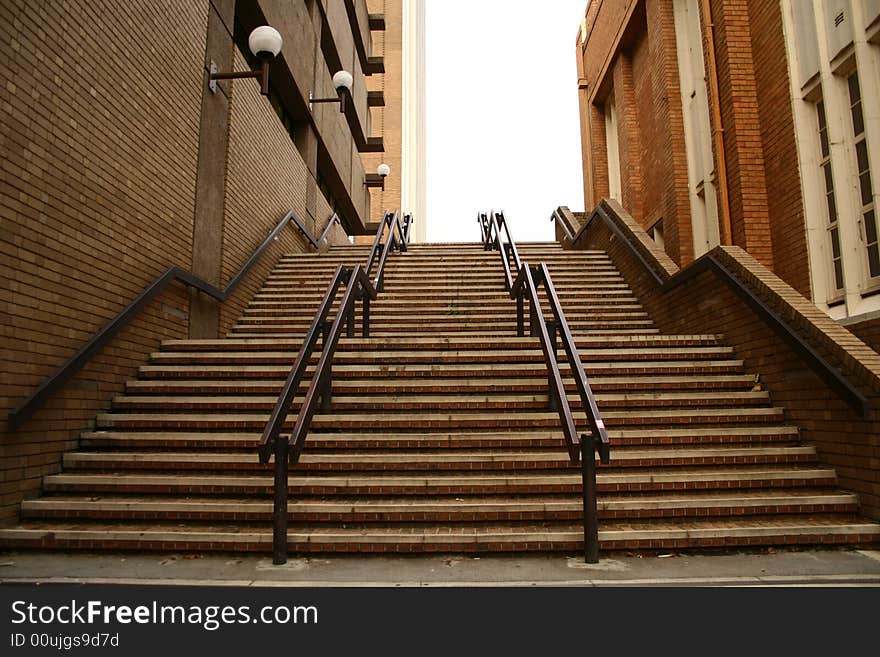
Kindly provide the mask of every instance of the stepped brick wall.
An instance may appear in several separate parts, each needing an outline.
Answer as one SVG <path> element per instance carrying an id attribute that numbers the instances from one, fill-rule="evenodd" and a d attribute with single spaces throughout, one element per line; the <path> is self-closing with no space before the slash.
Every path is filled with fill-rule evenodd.
<path id="1" fill-rule="evenodd" d="M 880 316 L 876 316 L 863 321 L 851 324 L 846 324 L 846 328 L 875 350 L 880 352 Z"/>
<path id="2" fill-rule="evenodd" d="M 754 259 L 737 247 L 719 247 L 710 252 L 717 257 L 777 312 L 794 324 L 819 353 L 856 381 L 860 391 L 868 397 L 871 409 L 868 419 L 860 418 L 832 389 L 726 285 L 708 271 L 664 293 L 623 241 L 616 238 L 601 220 L 594 220 L 576 247 L 587 249 L 605 249 L 654 320 L 666 332 L 721 333 L 750 370 L 760 373 L 760 381 L 771 394 L 774 402 L 786 409 L 786 417 L 798 424 L 805 440 L 816 446 L 823 461 L 835 467 L 841 485 L 859 493 L 863 513 L 880 519 L 880 475 L 876 466 L 880 441 L 880 356 Z M 675 264 L 616 202 L 607 205 L 620 228 L 666 279 L 680 271 Z"/>
<path id="3" fill-rule="evenodd" d="M 685 142 L 672 3 L 665 0 L 625 1 L 597 0 L 589 4 L 576 47 L 582 86 L 586 85 L 581 111 L 591 129 L 584 130 L 585 198 L 590 208 L 609 194 L 603 106 L 611 95 L 616 105 L 621 166 L 621 202 L 645 230 L 662 220 L 666 248 L 680 267 L 690 263 L 694 257 Z M 745 249 L 803 295 L 810 296 L 809 266 L 780 4 L 761 0 L 711 0 L 719 94 L 729 186 L 733 243 Z M 703 34 L 704 58 L 708 69 L 708 39 Z"/>
<path id="4" fill-rule="evenodd" d="M 181 0 L 162 12 L 149 0 L 113 3 L 101 8 L 82 0 L 60 3 L 39 3 L 17 0 L 0 5 L 0 224 L 0 294 L 2 298 L 3 351 L 0 384 L 4 416 L 170 265 L 191 269 L 206 35 L 211 5 L 208 0 Z M 190 303 L 187 291 L 175 284 L 152 303 L 20 430 L 2 433 L 0 468 L 0 523 L 13 521 L 21 498 L 37 494 L 42 476 L 59 470 L 60 454 L 75 444 L 78 431 L 88 426 L 163 339 L 187 337 Z M 236 81 L 231 113 L 231 141 L 228 149 L 222 268 L 216 275 L 223 287 L 288 208 L 302 210 L 304 165 L 266 99 L 255 94 L 253 81 Z M 223 313 L 222 324 L 228 326 L 281 253 L 303 251 L 303 242 L 291 227 L 255 268 Z M 326 201 L 320 197 L 318 207 L 330 214 Z"/>

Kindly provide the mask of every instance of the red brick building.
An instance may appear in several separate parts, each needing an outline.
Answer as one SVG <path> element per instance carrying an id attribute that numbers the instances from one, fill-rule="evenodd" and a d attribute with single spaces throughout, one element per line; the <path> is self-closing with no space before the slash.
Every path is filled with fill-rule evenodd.
<path id="1" fill-rule="evenodd" d="M 616 198 L 681 267 L 687 265 L 720 243 L 742 247 L 815 304 L 877 348 L 880 343 L 880 253 L 877 208 L 880 147 L 880 2 L 873 0 L 591 0 L 576 40 L 581 108 L 585 196 L 589 207 L 604 197 Z"/>

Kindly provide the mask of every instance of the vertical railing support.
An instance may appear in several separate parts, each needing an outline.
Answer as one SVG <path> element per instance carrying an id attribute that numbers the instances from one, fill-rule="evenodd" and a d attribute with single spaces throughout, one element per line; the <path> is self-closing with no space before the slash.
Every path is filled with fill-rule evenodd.
<path id="1" fill-rule="evenodd" d="M 540 335 L 540 331 L 538 323 L 540 320 L 535 304 L 530 301 L 529 306 L 529 313 L 530 337 L 537 337 Z"/>
<path id="2" fill-rule="evenodd" d="M 595 455 L 596 437 L 591 434 L 581 434 L 581 452 L 584 519 L 583 525 L 584 531 L 584 555 L 586 563 L 598 563 L 599 557 L 597 489 Z"/>
<path id="3" fill-rule="evenodd" d="M 364 338 L 370 338 L 370 304 L 371 300 L 369 294 L 364 294 L 363 298 L 362 315 L 362 334 Z"/>
<path id="4" fill-rule="evenodd" d="M 287 539 L 288 525 L 288 481 L 289 437 L 280 434 L 275 438 L 274 453 L 275 458 L 274 481 L 273 524 L 273 564 L 280 565 L 287 563 L 288 548 Z"/>
<path id="5" fill-rule="evenodd" d="M 346 337 L 353 338 L 355 334 L 355 310 L 356 302 L 351 304 L 347 310 L 346 315 Z"/>
<path id="6" fill-rule="evenodd" d="M 525 333 L 524 326 L 524 289 L 521 288 L 518 293 L 516 298 L 517 308 L 517 337 L 524 337 Z"/>
<path id="7" fill-rule="evenodd" d="M 547 320 L 545 322 L 551 346 L 552 358 L 557 358 L 557 323 L 553 320 Z M 552 371 L 548 375 L 549 409 L 553 411 L 558 411 L 561 400 L 557 396 L 554 391 L 552 382 L 553 376 Z M 564 390 L 559 393 L 563 394 Z"/>

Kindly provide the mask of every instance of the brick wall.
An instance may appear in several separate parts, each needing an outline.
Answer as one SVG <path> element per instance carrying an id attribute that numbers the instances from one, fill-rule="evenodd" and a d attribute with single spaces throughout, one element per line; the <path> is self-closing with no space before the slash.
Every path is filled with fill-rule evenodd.
<path id="1" fill-rule="evenodd" d="M 877 466 L 880 449 L 880 356 L 744 251 L 736 247 L 718 247 L 709 253 L 725 263 L 752 291 L 780 314 L 825 358 L 840 368 L 869 399 L 872 410 L 865 420 L 837 396 L 826 383 L 725 284 L 713 272 L 705 272 L 668 291 L 661 290 L 623 241 L 614 237 L 603 221 L 596 219 L 576 247 L 605 249 L 652 317 L 664 333 L 720 334 L 744 361 L 746 372 L 759 374 L 762 385 L 770 392 L 773 402 L 785 409 L 786 419 L 800 428 L 803 440 L 816 446 L 821 459 L 836 469 L 841 486 L 859 493 L 863 513 L 880 519 L 880 470 Z M 678 273 L 678 267 L 618 205 L 609 204 L 618 226 L 665 280 Z"/>
<path id="2" fill-rule="evenodd" d="M 306 211 L 306 183 L 310 174 L 288 133 L 266 98 L 259 94 L 259 86 L 256 80 L 246 79 L 234 83 L 230 106 L 230 133 L 227 157 L 227 178 L 224 217 L 221 282 L 225 286 L 286 211 L 293 210 L 315 238 L 319 237 L 326 223 L 315 226 Z M 228 332 L 271 269 L 278 257 L 283 253 L 312 250 L 295 226 L 281 232 L 278 240 L 248 274 L 234 294 L 221 308 L 220 323 L 221 336 Z M 235 70 L 246 71 L 248 67 L 241 53 L 235 52 Z"/>
<path id="3" fill-rule="evenodd" d="M 0 395 L 5 413 L 18 404 L 170 265 L 191 269 L 201 106 L 209 0 L 180 0 L 158 9 L 156 0 L 141 0 L 103 5 L 77 0 L 61 3 L 21 0 L 0 3 L 0 283 L 3 340 Z M 74 447 L 80 431 L 92 425 L 96 412 L 106 408 L 163 339 L 188 337 L 189 292 L 175 283 L 123 330 L 19 430 L 0 436 L 0 523 L 15 522 L 20 499 L 38 494 L 43 475 L 59 471 L 62 451 Z M 239 80 L 233 85 L 220 284 L 225 285 L 289 208 L 305 219 L 305 168 L 289 136 L 253 80 Z M 227 329 L 282 252 L 305 248 L 295 229 L 290 227 L 250 273 L 222 312 L 223 329 Z M 329 213 L 326 200 L 319 196 L 318 207 Z M 323 231 L 326 217 L 310 228 Z M 332 241 L 345 241 L 337 229 Z"/>
<path id="4" fill-rule="evenodd" d="M 711 0 L 722 122 L 724 140 L 734 244 L 741 246 L 803 294 L 810 295 L 808 255 L 788 80 L 788 67 L 779 3 L 760 0 Z M 662 217 L 667 251 L 678 265 L 686 266 L 694 257 L 683 119 L 680 94 L 673 3 L 667 0 L 645 0 L 634 5 L 629 1 L 593 0 L 586 11 L 586 43 L 578 43 L 577 56 L 594 101 L 603 99 L 612 83 L 618 106 L 622 162 L 627 143 L 638 143 L 642 159 L 622 168 L 623 205 L 644 228 Z M 607 177 L 602 177 L 606 154 L 601 115 L 594 107 L 582 107 L 582 113 L 593 113 L 593 129 L 583 148 L 590 150 L 592 171 L 585 172 L 586 200 L 595 204 L 607 195 Z M 624 106 L 635 105 L 636 112 L 621 111 L 621 98 Z M 708 48 L 708 34 L 703 34 L 704 48 Z M 708 49 L 704 58 L 708 67 Z"/>
<path id="5" fill-rule="evenodd" d="M 377 165 L 384 162 L 391 166 L 392 174 L 385 180 L 385 189 L 371 189 L 371 222 L 377 223 L 382 220 L 385 210 L 401 209 L 402 179 L 402 120 L 403 98 L 402 80 L 403 72 L 403 0 L 367 0 L 369 13 L 385 15 L 386 30 L 373 33 L 373 55 L 384 57 L 385 73 L 368 77 L 368 89 L 384 91 L 385 106 L 372 108 L 372 135 L 384 137 L 385 153 L 363 154 L 366 173 L 375 173 Z M 362 243 L 371 243 L 374 235 L 361 238 Z"/>
<path id="6" fill-rule="evenodd" d="M 780 3 L 761 0 L 750 0 L 748 4 L 755 78 L 767 194 L 767 206 L 773 253 L 773 270 L 781 278 L 805 296 L 811 296 L 810 277 L 803 204 L 793 116 L 791 105 L 787 59 Z"/>
<path id="7" fill-rule="evenodd" d="M 846 328 L 876 351 L 880 352 L 880 313 L 872 313 L 867 319 L 857 318 L 855 322 L 846 324 Z"/>
<path id="8" fill-rule="evenodd" d="M 169 265 L 189 266 L 190 259 L 207 0 L 181 0 L 172 11 L 157 11 L 152 0 L 137 0 L 100 7 L 91 2 L 39 3 L 25 0 L 0 4 L 0 167 L 0 213 L 3 263 L 0 290 L 3 298 L 2 403 L 5 411 L 12 408 Z M 74 441 L 77 429 L 86 426 L 163 337 L 185 337 L 187 301 L 181 290 L 174 288 L 152 304 L 20 431 L 2 434 L 3 455 L 0 459 L 0 522 L 14 518 L 20 495 L 37 493 L 42 475 L 59 470 L 59 454 Z M 138 67 L 138 79 L 131 77 L 134 64 Z"/>

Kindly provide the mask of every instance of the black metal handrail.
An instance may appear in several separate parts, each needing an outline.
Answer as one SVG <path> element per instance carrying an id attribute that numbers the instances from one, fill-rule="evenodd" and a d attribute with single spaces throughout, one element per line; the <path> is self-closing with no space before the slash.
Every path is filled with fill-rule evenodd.
<path id="1" fill-rule="evenodd" d="M 514 272 L 519 272 L 521 268 L 521 262 L 516 245 L 511 235 L 509 226 L 503 213 L 493 211 L 488 214 L 480 213 L 478 217 L 483 235 L 484 250 L 497 250 L 501 256 L 505 277 L 505 285 L 507 290 L 511 290 L 514 279 Z M 502 239 L 502 230 L 506 239 Z"/>
<path id="2" fill-rule="evenodd" d="M 604 205 L 600 204 L 593 211 L 588 219 L 571 240 L 572 244 L 578 242 L 595 219 L 601 219 L 617 238 L 618 237 L 639 262 L 663 294 L 707 271 L 712 271 L 740 297 L 776 334 L 780 336 L 833 391 L 858 414 L 865 418 L 870 417 L 871 407 L 869 400 L 850 379 L 847 375 L 821 355 L 807 340 L 804 335 L 749 287 L 730 269 L 711 253 L 704 255 L 689 266 L 672 275 L 661 275 L 640 250 L 610 216 Z M 557 212 L 550 218 L 555 220 Z"/>
<path id="3" fill-rule="evenodd" d="M 224 288 L 220 289 L 188 271 L 176 266 L 170 267 L 150 284 L 109 322 L 105 325 L 80 349 L 51 375 L 30 395 L 8 413 L 8 423 L 10 430 L 16 430 L 47 402 L 49 398 L 84 366 L 93 356 L 101 350 L 118 331 L 134 319 L 144 308 L 173 282 L 178 281 L 221 302 L 227 300 L 253 265 L 272 244 L 285 226 L 292 222 L 301 228 L 301 222 L 293 211 L 289 210 Z"/>
<path id="4" fill-rule="evenodd" d="M 522 262 L 503 213 L 478 214 L 478 221 L 482 229 L 484 249 L 500 251 L 505 277 L 505 282 L 511 298 L 517 301 L 517 336 L 525 336 L 525 299 L 529 300 L 530 336 L 539 338 L 548 371 L 548 395 L 551 409 L 558 411 L 570 460 L 574 463 L 581 461 L 584 510 L 584 554 L 586 563 L 598 563 L 599 546 L 598 537 L 598 516 L 595 457 L 597 453 L 603 465 L 610 462 L 610 441 L 571 332 L 546 263 L 542 262 L 535 266 Z M 576 385 L 590 428 L 590 433 L 578 434 L 575 422 L 561 376 L 558 360 L 557 333 L 561 338 L 566 360 L 574 376 Z M 546 319 L 539 297 L 539 289 L 543 284 L 554 316 L 552 320 Z M 515 262 L 516 280 L 511 279 L 510 259 Z M 508 242 L 503 243 L 500 236 L 503 229 Z"/>
<path id="5" fill-rule="evenodd" d="M 288 495 L 288 471 L 290 463 L 297 463 L 302 452 L 319 400 L 323 412 L 329 412 L 331 408 L 333 358 L 343 329 L 346 328 L 348 337 L 353 337 L 355 332 L 355 308 L 357 301 L 363 301 L 362 336 L 370 337 L 370 302 L 376 299 L 384 284 L 384 273 L 388 255 L 395 250 L 406 251 L 408 232 L 401 224 L 399 212 L 386 212 L 378 228 L 376 238 L 365 266 L 359 265 L 351 268 L 340 265 L 335 272 L 258 443 L 258 452 L 261 463 L 268 463 L 271 455 L 275 455 L 273 519 L 273 563 L 284 564 L 287 559 Z M 308 364 L 316 348 L 319 336 L 322 341 L 321 353 L 290 436 L 281 434 L 293 400 L 303 381 Z M 339 288 L 345 282 L 346 287 L 333 322 L 327 320 Z M 378 263 L 375 279 L 370 281 L 370 272 L 374 263 Z M 387 228 L 387 240 L 383 240 Z"/>
<path id="6" fill-rule="evenodd" d="M 313 248 L 319 249 L 327 237 L 334 224 L 339 224 L 341 227 L 341 221 L 338 214 L 334 213 L 330 218 L 327 225 L 319 238 L 315 239 L 311 233 L 299 219 L 298 217 L 294 216 L 292 220 L 302 234 Z"/>

